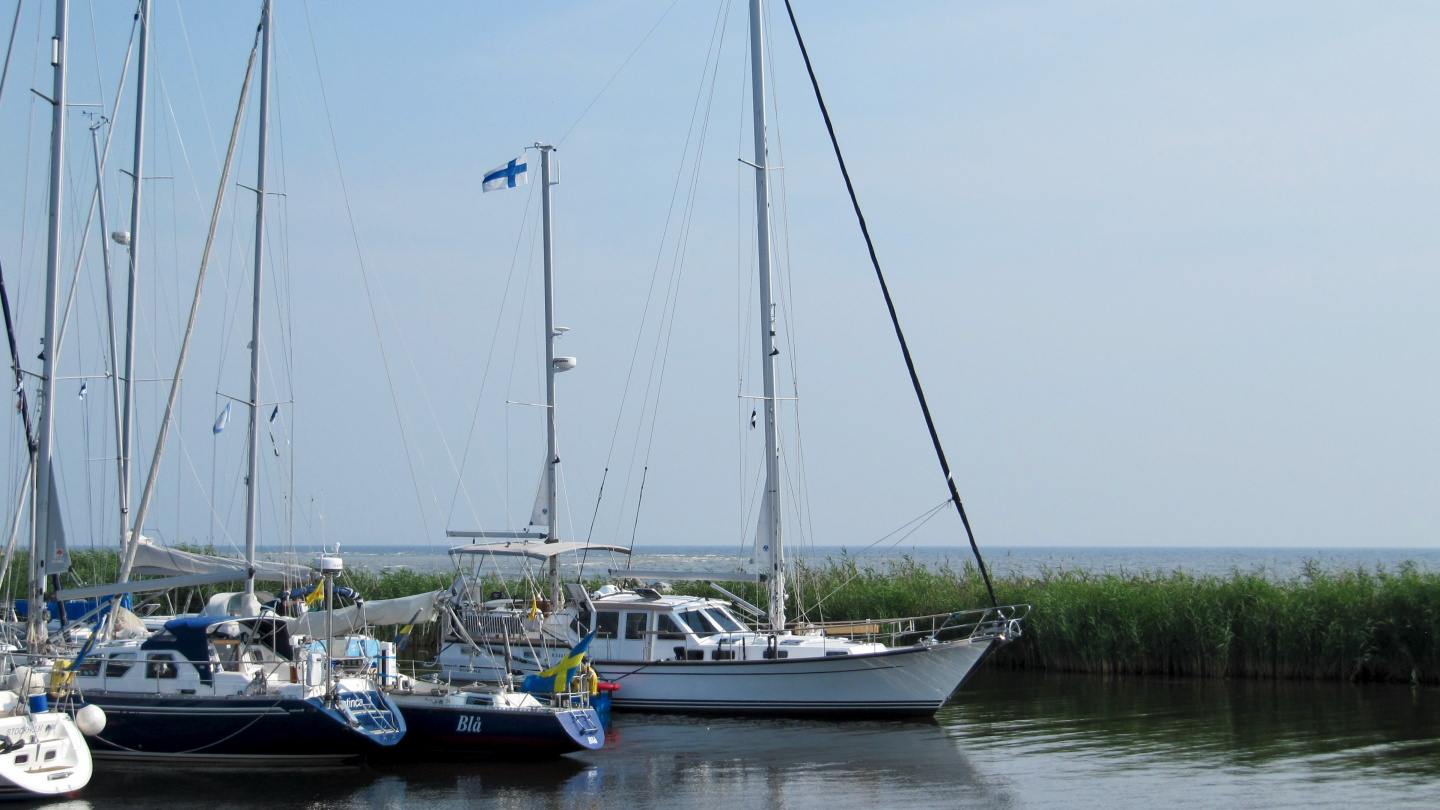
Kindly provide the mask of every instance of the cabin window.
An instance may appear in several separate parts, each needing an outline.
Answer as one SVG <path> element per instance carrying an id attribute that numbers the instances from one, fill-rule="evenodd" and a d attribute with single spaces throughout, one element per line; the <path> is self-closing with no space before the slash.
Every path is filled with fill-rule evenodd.
<path id="1" fill-rule="evenodd" d="M 111 655 L 105 666 L 105 677 L 122 677 L 128 672 L 135 662 L 136 657 L 136 653 L 116 653 Z"/>
<path id="2" fill-rule="evenodd" d="M 231 672 L 240 671 L 240 642 L 236 640 L 214 640 L 213 646 L 222 669 Z"/>
<path id="3" fill-rule="evenodd" d="M 670 614 L 661 613 L 657 615 L 656 624 L 656 630 L 659 638 L 663 640 L 682 640 L 686 638 L 684 631 Z"/>
<path id="4" fill-rule="evenodd" d="M 598 638 L 614 638 L 618 636 L 619 617 L 619 613 L 615 611 L 601 611 L 597 613 L 595 636 Z"/>
<path id="5" fill-rule="evenodd" d="M 169 653 L 152 653 L 147 656 L 146 678 L 173 679 L 178 677 L 177 668 Z"/>
<path id="6" fill-rule="evenodd" d="M 698 636 L 705 637 L 721 632 L 720 628 L 700 610 L 691 610 L 681 614 L 683 622 Z"/>
<path id="7" fill-rule="evenodd" d="M 732 617 L 727 611 L 722 608 L 718 608 L 707 611 L 707 615 L 714 619 L 726 632 L 745 632 L 745 627 Z"/>
<path id="8" fill-rule="evenodd" d="M 643 640 L 645 632 L 648 628 L 648 612 L 627 612 L 625 622 L 625 638 L 628 640 Z"/>
<path id="9" fill-rule="evenodd" d="M 75 667 L 75 673 L 79 676 L 90 677 L 99 676 L 102 660 L 102 656 L 88 656 Z"/>

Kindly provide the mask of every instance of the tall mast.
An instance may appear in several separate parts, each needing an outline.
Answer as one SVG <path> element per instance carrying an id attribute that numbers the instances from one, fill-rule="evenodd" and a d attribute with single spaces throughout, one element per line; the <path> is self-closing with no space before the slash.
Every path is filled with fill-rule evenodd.
<path id="1" fill-rule="evenodd" d="M 245 543 L 246 560 L 249 571 L 246 582 L 246 592 L 253 595 L 258 519 L 258 477 L 259 439 L 258 430 L 260 407 L 259 373 L 261 350 L 261 315 L 265 221 L 267 144 L 270 64 L 272 37 L 272 3 L 266 0 L 262 13 L 262 35 L 258 148 L 256 192 L 256 202 L 249 407 L 248 461 Z"/>
<path id="2" fill-rule="evenodd" d="M 137 280 L 143 176 L 143 158 L 149 42 L 150 0 L 141 0 L 139 11 L 139 53 L 138 57 L 135 123 L 128 261 L 128 277 L 125 332 L 123 401 L 121 407 L 119 504 L 121 511 L 122 549 L 131 543 L 130 514 L 133 475 L 131 469 L 134 446 L 134 365 L 136 338 Z M 128 570 L 122 572 L 121 581 L 128 581 Z"/>
<path id="3" fill-rule="evenodd" d="M 547 450 L 545 472 L 546 509 L 548 518 L 547 543 L 559 542 L 559 523 L 556 509 L 557 505 L 556 469 L 559 462 L 556 446 L 555 379 L 557 372 L 555 361 L 554 343 L 557 335 L 554 322 L 553 305 L 553 257 L 551 191 L 551 154 L 554 149 L 551 145 L 536 143 L 541 157 L 542 218 L 543 251 L 546 388 Z M 560 581 L 558 555 L 552 555 L 549 560 L 549 596 L 552 606 L 560 605 Z"/>
<path id="4" fill-rule="evenodd" d="M 775 373 L 778 350 L 775 346 L 776 322 L 772 293 L 770 246 L 770 196 L 768 182 L 768 161 L 762 13 L 761 0 L 750 0 L 750 41 L 753 117 L 753 131 L 760 308 L 766 477 L 758 535 L 762 545 L 761 556 L 765 561 L 770 588 L 769 616 L 772 630 L 783 633 L 785 627 L 785 566 L 781 528 L 780 483 Z"/>
<path id="5" fill-rule="evenodd" d="M 54 388 L 57 359 L 55 348 L 58 322 L 58 278 L 61 247 L 64 137 L 67 102 L 65 77 L 68 33 L 68 0 L 57 0 L 55 34 L 52 40 L 53 92 L 52 128 L 50 148 L 50 167 L 42 378 L 39 405 L 38 434 L 34 483 L 34 534 L 31 547 L 28 596 L 27 647 L 32 654 L 42 652 L 45 635 L 42 600 L 50 562 L 48 553 L 36 553 L 48 548 L 51 533 L 53 436 Z"/>
<path id="6" fill-rule="evenodd" d="M 106 312 L 106 334 L 108 338 L 110 377 L 113 402 L 117 444 L 117 474 L 123 482 L 125 474 L 120 411 L 121 393 L 117 361 L 118 357 L 115 316 L 112 289 L 112 268 L 108 244 L 109 236 L 103 177 L 104 160 L 101 153 L 98 132 L 100 128 L 109 123 L 102 115 L 90 129 L 96 174 L 98 208 L 100 229 L 100 248 L 104 273 Z M 122 532 L 127 528 L 122 524 Z"/>

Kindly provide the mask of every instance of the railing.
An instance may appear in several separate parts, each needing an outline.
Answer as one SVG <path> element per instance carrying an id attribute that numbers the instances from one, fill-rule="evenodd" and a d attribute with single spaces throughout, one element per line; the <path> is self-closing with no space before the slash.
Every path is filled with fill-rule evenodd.
<path id="1" fill-rule="evenodd" d="M 992 639 L 1005 643 L 1022 635 L 1022 623 L 1030 611 L 1031 605 L 1021 604 L 961 611 L 934 615 L 893 619 L 867 619 L 858 621 L 802 622 L 790 625 L 796 633 L 821 632 L 827 636 L 846 638 L 855 642 L 884 643 L 891 647 L 908 646 L 923 642 L 941 642 L 965 639 L 977 640 Z"/>
<path id="2" fill-rule="evenodd" d="M 468 609 L 461 612 L 461 617 L 467 632 L 477 640 L 484 638 L 524 638 L 527 631 L 524 618 L 517 613 L 478 611 Z"/>

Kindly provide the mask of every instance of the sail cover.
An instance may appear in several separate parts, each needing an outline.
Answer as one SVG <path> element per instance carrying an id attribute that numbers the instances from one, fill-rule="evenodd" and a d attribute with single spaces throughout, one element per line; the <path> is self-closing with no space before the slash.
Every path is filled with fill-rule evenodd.
<path id="1" fill-rule="evenodd" d="M 167 576 L 174 576 L 234 572 L 236 581 L 246 579 L 246 565 L 244 560 L 200 554 L 156 546 L 143 537 L 137 548 L 134 570 L 137 574 Z M 255 577 L 257 581 L 278 582 L 306 582 L 312 578 L 312 570 L 306 566 L 257 560 Z"/>
<path id="2" fill-rule="evenodd" d="M 362 631 L 365 626 L 418 624 L 434 621 L 436 617 L 435 603 L 444 590 L 430 592 L 394 599 L 368 601 L 361 604 L 338 609 L 333 612 L 333 632 L 338 635 Z M 326 633 L 326 611 L 316 610 L 301 615 L 292 625 L 292 632 L 313 637 L 323 637 Z"/>

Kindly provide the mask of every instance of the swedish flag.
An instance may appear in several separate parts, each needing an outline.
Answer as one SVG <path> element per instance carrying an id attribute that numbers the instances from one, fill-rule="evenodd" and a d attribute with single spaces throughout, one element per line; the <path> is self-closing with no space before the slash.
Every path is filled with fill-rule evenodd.
<path id="1" fill-rule="evenodd" d="M 594 636 L 593 632 L 579 642 L 564 659 L 555 665 L 539 673 L 527 676 L 521 687 L 524 691 L 540 693 L 556 693 L 565 692 L 575 670 L 579 668 L 586 652 Z"/>

